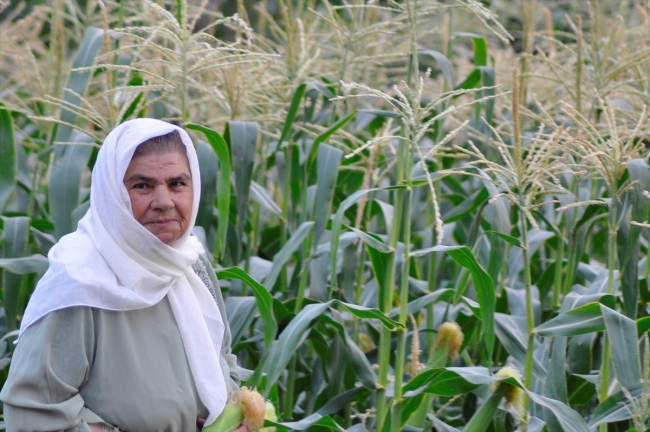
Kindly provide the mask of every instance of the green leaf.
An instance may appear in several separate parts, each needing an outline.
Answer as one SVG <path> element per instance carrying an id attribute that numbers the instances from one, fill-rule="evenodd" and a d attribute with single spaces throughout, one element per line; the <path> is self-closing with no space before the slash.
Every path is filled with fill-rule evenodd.
<path id="1" fill-rule="evenodd" d="M 314 413 L 299 421 L 293 421 L 280 423 L 267 420 L 265 420 L 264 426 L 274 426 L 282 429 L 299 430 L 299 431 L 306 430 L 315 426 L 320 426 L 337 431 L 345 431 L 328 415 L 324 416 L 318 413 Z"/>
<path id="2" fill-rule="evenodd" d="M 521 388 L 523 386 L 512 378 L 501 378 L 491 375 L 488 368 L 482 367 L 446 367 L 427 370 L 419 374 L 406 384 L 403 389 L 405 398 L 413 397 L 423 393 L 433 394 L 452 397 L 472 391 L 483 385 L 503 381 L 507 383 Z"/>
<path id="3" fill-rule="evenodd" d="M 49 264 L 46 256 L 38 254 L 35 254 L 27 257 L 13 258 L 0 258 L 0 268 L 2 268 L 18 275 L 22 275 L 34 273 L 41 273 L 47 270 Z"/>
<path id="4" fill-rule="evenodd" d="M 11 113 L 5 108 L 4 104 L 0 103 L 0 213 L 2 213 L 14 189 L 16 182 L 17 159 L 16 146 L 13 129 L 13 123 Z"/>
<path id="5" fill-rule="evenodd" d="M 265 394 L 266 396 L 270 389 L 284 371 L 302 339 L 304 332 L 308 330 L 312 321 L 324 313 L 330 307 L 330 303 L 319 303 L 305 306 L 291 321 L 286 327 L 280 335 L 277 341 L 272 345 L 267 360 L 261 365 L 266 373 L 267 377 L 267 384 Z"/>
<path id="6" fill-rule="evenodd" d="M 292 235 L 282 249 L 274 256 L 271 270 L 264 280 L 264 284 L 268 289 L 269 291 L 272 290 L 283 267 L 290 259 L 294 252 L 295 252 L 301 247 L 307 236 L 313 228 L 315 223 L 312 221 L 307 221 L 300 225 L 296 231 Z"/>
<path id="7" fill-rule="evenodd" d="M 396 330 L 403 327 L 400 323 L 391 319 L 380 311 L 379 310 L 342 302 L 338 300 L 332 300 L 332 305 L 339 305 L 355 317 L 365 319 L 378 319 L 383 325 L 383 326 L 392 331 Z"/>
<path id="8" fill-rule="evenodd" d="M 246 223 L 248 206 L 248 200 L 255 156 L 258 130 L 258 123 L 250 122 L 229 121 L 226 126 L 224 136 L 231 150 L 235 181 L 235 187 L 237 211 L 236 232 L 237 246 L 237 256 L 234 257 L 234 262 L 239 262 L 241 258 L 241 250 L 240 245 L 244 234 L 244 227 Z"/>
<path id="9" fill-rule="evenodd" d="M 212 147 L 204 142 L 200 141 L 196 148 L 199 165 L 201 181 L 201 194 L 199 204 L 199 208 L 196 220 L 196 225 L 203 228 L 207 238 L 213 223 L 213 212 L 216 195 L 218 168 L 218 162 L 217 157 Z M 207 248 L 212 248 L 211 253 L 214 253 L 214 243 Z"/>
<path id="10" fill-rule="evenodd" d="M 619 246 L 619 267 L 621 271 L 621 290 L 623 294 L 624 309 L 627 316 L 634 320 L 637 316 L 638 302 L 638 261 L 641 227 L 631 224 L 630 221 L 646 222 L 650 206 L 650 202 L 647 197 L 642 194 L 650 188 L 650 170 L 645 159 L 632 159 L 627 164 L 627 168 L 633 187 L 627 193 L 630 197 L 631 204 L 630 219 L 624 218 L 621 222 L 618 234 Z"/>
<path id="11" fill-rule="evenodd" d="M 49 179 L 49 200 L 51 217 L 55 224 L 55 234 L 59 239 L 63 236 L 75 230 L 77 226 L 73 226 L 72 213 L 80 204 L 79 199 L 80 183 L 82 173 L 88 162 L 93 150 L 93 145 L 69 145 L 62 157 L 53 169 Z M 83 141 L 92 142 L 89 137 L 84 137 Z"/>
<path id="12" fill-rule="evenodd" d="M 480 188 L 465 199 L 460 204 L 453 207 L 441 217 L 445 223 L 450 223 L 460 219 L 471 213 L 484 203 L 489 198 L 489 194 L 486 188 Z"/>
<path id="13" fill-rule="evenodd" d="M 544 387 L 545 395 L 553 399 L 566 403 L 568 402 L 568 396 L 565 369 L 566 349 L 567 341 L 566 337 L 554 337 L 551 343 L 551 352 L 549 358 L 548 373 L 546 377 L 546 381 Z"/>
<path id="14" fill-rule="evenodd" d="M 300 108 L 301 103 L 306 89 L 306 84 L 302 84 L 297 87 L 295 91 L 288 111 L 280 138 L 278 143 L 282 143 L 286 141 L 291 133 L 292 125 L 295 119 Z"/>
<path id="15" fill-rule="evenodd" d="M 470 392 L 482 385 L 493 383 L 496 379 L 492 378 L 487 374 L 478 374 L 470 381 L 466 379 L 458 373 L 451 370 L 448 370 L 452 368 L 438 368 L 425 371 L 419 374 L 403 386 L 403 397 L 408 398 L 416 396 L 422 393 L 452 397 Z M 466 369 L 483 369 L 487 368 L 475 367 Z"/>
<path id="16" fill-rule="evenodd" d="M 612 356 L 617 379 L 621 385 L 627 388 L 631 387 L 637 384 L 641 381 L 641 375 L 640 371 L 637 330 L 635 321 L 605 306 L 600 305 L 610 343 Z"/>
<path id="17" fill-rule="evenodd" d="M 565 432 L 590 432 L 587 424 L 581 415 L 563 403 L 562 402 L 539 395 L 531 391 L 526 390 L 526 392 L 532 401 L 551 411 Z"/>
<path id="18" fill-rule="evenodd" d="M 353 232 L 366 244 L 370 245 L 375 249 L 383 253 L 389 253 L 395 251 L 390 246 L 384 243 L 381 239 L 376 236 L 366 233 L 363 231 L 350 226 L 344 225 L 347 228 Z"/>
<path id="19" fill-rule="evenodd" d="M 454 290 L 449 288 L 445 289 L 440 289 L 409 302 L 407 306 L 407 314 L 414 314 L 431 304 L 441 301 L 448 302 L 453 298 Z M 400 309 L 397 307 L 390 311 L 391 312 L 387 315 L 392 318 L 399 316 Z"/>
<path id="20" fill-rule="evenodd" d="M 419 55 L 427 55 L 432 57 L 438 64 L 448 85 L 447 89 L 453 89 L 455 80 L 453 68 L 451 63 L 445 55 L 437 51 L 433 50 L 420 49 L 418 52 Z"/>
<path id="21" fill-rule="evenodd" d="M 27 251 L 30 223 L 30 219 L 26 217 L 8 217 L 2 216 L 4 231 L 4 251 L 3 255 L 5 258 L 2 267 L 6 268 L 6 264 L 13 264 L 13 267 L 27 264 L 24 259 L 20 261 L 7 262 L 5 260 L 13 258 L 18 259 L 25 257 Z M 10 272 L 4 272 L 2 283 L 6 324 L 6 330 L 11 331 L 17 328 L 17 317 L 19 310 L 20 293 L 23 280 L 23 275 Z M 23 268 L 16 268 L 19 270 L 24 270 Z M 22 271 L 16 273 L 24 273 Z"/>
<path id="22" fill-rule="evenodd" d="M 250 325 L 255 317 L 256 303 L 256 298 L 251 296 L 241 297 L 236 297 L 230 296 L 225 301 L 226 313 L 231 334 L 232 339 L 231 344 L 234 348 L 239 341 L 248 331 Z"/>
<path id="23" fill-rule="evenodd" d="M 365 195 L 371 192 L 379 190 L 401 190 L 405 188 L 402 186 L 392 186 L 385 188 L 379 188 L 359 190 L 346 198 L 339 206 L 331 222 L 331 235 L 330 260 L 330 270 L 331 272 L 330 283 L 333 287 L 336 283 L 336 266 L 339 240 L 341 233 L 341 229 L 345 212 L 347 210 Z"/>
<path id="24" fill-rule="evenodd" d="M 485 231 L 484 235 L 485 234 L 488 234 L 497 236 L 504 240 L 510 244 L 517 247 L 522 247 L 522 244 L 519 239 L 518 239 L 514 237 L 500 232 L 494 231 Z"/>
<path id="25" fill-rule="evenodd" d="M 495 330 L 500 342 L 509 354 L 522 364 L 526 364 L 527 338 L 515 321 L 517 319 L 526 319 L 522 317 L 515 317 L 497 312 L 495 316 L 496 325 Z M 545 368 L 536 357 L 533 357 L 533 372 L 539 379 L 545 379 L 547 372 Z"/>
<path id="26" fill-rule="evenodd" d="M 481 73 L 479 69 L 474 69 L 466 78 L 462 83 L 457 86 L 454 90 L 467 90 L 471 89 L 476 88 L 480 85 L 482 77 L 481 78 Z"/>
<path id="27" fill-rule="evenodd" d="M 251 186 L 250 190 L 251 198 L 257 202 L 262 206 L 268 210 L 274 215 L 282 220 L 282 211 L 276 203 L 272 199 L 268 194 L 266 190 L 260 185 L 254 181 L 251 181 Z"/>
<path id="28" fill-rule="evenodd" d="M 467 37 L 472 38 L 474 49 L 474 64 L 476 67 L 483 66 L 487 66 L 488 53 L 487 52 L 487 43 L 485 39 L 479 35 L 474 33 L 466 32 L 453 32 L 452 35 L 454 38 L 463 37 Z"/>
<path id="29" fill-rule="evenodd" d="M 219 176 L 217 184 L 217 206 L 219 213 L 218 239 L 217 246 L 219 257 L 223 256 L 225 252 L 228 223 L 230 207 L 230 178 L 232 166 L 230 157 L 230 153 L 227 143 L 219 133 L 209 128 L 196 124 L 189 123 L 184 126 L 188 129 L 197 131 L 203 133 L 217 156 L 219 161 Z"/>
<path id="30" fill-rule="evenodd" d="M 340 164 L 343 155 L 342 151 L 326 144 L 322 144 L 318 150 L 317 167 L 317 187 L 314 206 L 314 222 L 315 220 L 313 243 L 314 249 L 318 246 L 323 233 L 330 216 L 331 204 Z"/>
<path id="31" fill-rule="evenodd" d="M 93 27 L 89 27 L 86 31 L 86 33 L 80 47 L 74 59 L 66 88 L 63 98 L 65 102 L 61 111 L 61 121 L 71 124 L 76 124 L 77 119 L 77 115 L 75 111 L 64 108 L 67 106 L 82 107 L 83 101 L 81 98 L 85 94 L 87 86 L 92 74 L 92 70 L 87 70 L 79 71 L 74 69 L 88 68 L 92 66 L 98 53 L 103 46 L 104 30 Z M 72 127 L 64 124 L 59 124 L 57 130 L 55 142 L 70 142 L 72 135 Z M 59 146 L 56 150 L 58 158 L 69 150 Z"/>
<path id="32" fill-rule="evenodd" d="M 264 325 L 264 341 L 267 349 L 275 337 L 277 330 L 277 323 L 273 311 L 273 298 L 264 286 L 258 282 L 242 269 L 237 267 L 231 267 L 215 272 L 218 279 L 230 280 L 235 279 L 240 280 L 248 285 L 252 289 L 256 299 L 259 312 Z"/>
<path id="33" fill-rule="evenodd" d="M 355 117 L 357 113 L 355 112 L 339 120 L 331 126 L 325 131 L 316 137 L 313 142 L 308 156 L 307 163 L 308 171 L 311 171 L 316 160 L 318 155 L 320 155 L 320 145 L 326 141 L 337 131 L 349 122 Z"/>
<path id="34" fill-rule="evenodd" d="M 625 391 L 621 390 L 606 399 L 596 407 L 590 420 L 589 425 L 593 430 L 599 425 L 605 423 L 612 423 L 631 419 L 636 413 L 640 412 L 644 389 L 642 383 L 639 383 L 626 389 Z"/>
<path id="35" fill-rule="evenodd" d="M 494 346 L 494 324 L 495 302 L 495 287 L 493 279 L 488 275 L 475 258 L 470 248 L 466 246 L 448 246 L 441 245 L 433 247 L 414 251 L 409 254 L 413 257 L 421 256 L 433 252 L 446 252 L 459 264 L 468 270 L 471 274 L 481 311 L 481 317 L 478 317 L 482 320 L 488 358 L 491 360 Z M 457 300 L 460 294 L 457 293 Z"/>
<path id="36" fill-rule="evenodd" d="M 494 96 L 495 92 L 496 80 L 495 75 L 495 71 L 493 67 L 481 66 L 480 68 L 482 87 L 489 87 L 486 89 L 481 91 L 482 94 L 479 96 Z M 493 119 L 495 99 L 492 98 L 485 101 L 485 121 L 489 124 L 491 124 Z M 484 133 L 489 134 L 487 127 Z"/>
<path id="37" fill-rule="evenodd" d="M 535 333 L 541 336 L 573 336 L 605 330 L 605 323 L 602 315 L 600 303 L 593 302 L 582 306 L 578 307 L 560 315 L 542 324 L 535 329 Z"/>

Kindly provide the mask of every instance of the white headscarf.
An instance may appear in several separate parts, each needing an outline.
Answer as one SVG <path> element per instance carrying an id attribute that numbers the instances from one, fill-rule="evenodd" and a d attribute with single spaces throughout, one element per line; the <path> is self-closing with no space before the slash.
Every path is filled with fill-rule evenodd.
<path id="1" fill-rule="evenodd" d="M 184 130 L 171 124 L 152 119 L 137 119 L 121 124 L 107 136 L 99 152 L 92 175 L 90 209 L 80 221 L 76 231 L 61 238 L 48 254 L 49 268 L 38 284 L 29 302 L 20 329 L 21 334 L 32 324 L 52 311 L 75 306 L 84 306 L 117 311 L 126 311 L 154 306 L 167 295 L 180 332 L 188 361 L 200 398 L 210 412 L 205 424 L 211 424 L 225 407 L 227 391 L 220 363 L 220 352 L 224 335 L 224 324 L 218 308 L 209 291 L 191 267 L 204 250 L 200 242 L 190 234 L 196 219 L 200 196 L 200 175 L 197 156 L 190 138 Z M 191 220 L 183 236 L 169 247 L 151 233 L 134 218 L 128 193 L 123 181 L 127 168 L 138 145 L 151 138 L 167 134 L 178 130 L 187 151 L 194 195 Z"/>

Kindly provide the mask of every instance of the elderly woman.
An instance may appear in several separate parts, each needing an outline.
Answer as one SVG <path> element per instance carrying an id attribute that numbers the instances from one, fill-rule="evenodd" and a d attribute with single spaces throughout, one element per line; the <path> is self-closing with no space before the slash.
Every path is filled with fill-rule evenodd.
<path id="1" fill-rule="evenodd" d="M 212 423 L 222 411 L 230 394 L 239 388 L 236 359 L 230 352 L 230 335 L 223 301 L 214 272 L 200 242 L 191 233 L 197 215 L 200 192 L 198 159 L 190 138 L 184 130 L 168 123 L 151 119 L 139 119 L 123 123 L 108 135 L 98 155 L 92 176 L 90 209 L 79 223 L 77 231 L 62 238 L 49 253 L 49 268 L 37 286 L 24 316 L 8 379 L 0 397 L 4 403 L 4 417 L 8 431 L 74 431 L 187 432 Z M 243 424 L 237 431 L 248 431 Z"/>

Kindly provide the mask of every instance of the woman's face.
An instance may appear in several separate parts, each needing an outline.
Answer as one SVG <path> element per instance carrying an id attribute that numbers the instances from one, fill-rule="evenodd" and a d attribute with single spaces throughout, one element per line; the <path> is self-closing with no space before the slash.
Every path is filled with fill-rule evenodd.
<path id="1" fill-rule="evenodd" d="M 130 162 L 123 180 L 129 194 L 135 219 L 165 244 L 171 244 L 182 236 L 188 227 L 192 212 L 193 196 L 192 180 L 186 157 L 177 151 L 173 151 L 161 154 L 148 154 L 136 157 Z"/>

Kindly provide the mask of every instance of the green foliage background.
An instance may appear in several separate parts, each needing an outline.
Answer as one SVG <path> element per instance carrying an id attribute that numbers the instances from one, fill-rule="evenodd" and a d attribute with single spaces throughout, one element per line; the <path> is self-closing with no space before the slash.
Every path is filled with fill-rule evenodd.
<path id="1" fill-rule="evenodd" d="M 181 124 L 192 134 L 200 158 L 202 189 L 197 232 L 212 254 L 225 295 L 235 348 L 248 385 L 258 387 L 279 409 L 278 430 L 418 430 L 641 431 L 650 428 L 650 306 L 648 244 L 649 179 L 646 106 L 650 97 L 650 11 L 642 1 L 424 0 L 381 1 L 269 0 L 224 3 L 212 1 L 55 1 L 49 2 L 0 2 L 0 256 L 2 307 L 0 353 L 3 378 L 10 366 L 13 338 L 32 290 L 47 266 L 45 255 L 58 238 L 72 231 L 88 207 L 90 172 L 102 140 L 111 129 L 130 118 L 150 116 Z M 455 347 L 440 329 L 443 322 L 456 322 L 465 338 Z M 522 373 L 496 372 L 508 364 Z"/>

